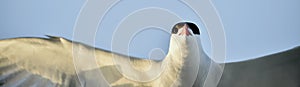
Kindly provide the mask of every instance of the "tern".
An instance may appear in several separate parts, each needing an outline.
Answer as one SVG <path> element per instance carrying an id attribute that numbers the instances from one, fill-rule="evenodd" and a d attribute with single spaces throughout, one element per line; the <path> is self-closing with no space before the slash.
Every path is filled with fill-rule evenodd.
<path id="1" fill-rule="evenodd" d="M 197 40 L 200 34 L 199 29 L 196 24 L 188 22 L 181 22 L 174 25 L 171 32 L 169 50 L 165 58 L 159 61 L 134 57 L 121 54 L 90 46 L 84 44 L 79 42 L 72 41 L 62 37 L 50 36 L 47 38 L 27 37 L 15 38 L 0 40 L 0 86 L 9 87 L 23 86 L 26 87 L 81 87 L 81 86 L 92 87 L 98 86 L 99 87 L 171 87 L 202 87 L 210 83 L 205 81 L 212 63 L 213 64 L 218 64 L 207 56 L 205 52 L 203 52 L 201 45 Z M 216 80 L 221 82 L 215 86 L 222 87 L 300 87 L 300 48 L 296 48 L 289 51 L 279 53 L 255 59 L 231 63 L 226 63 L 222 79 Z M 89 65 L 89 63 L 83 61 L 88 57 L 93 57 L 97 65 Z M 122 65 L 122 62 L 117 64 L 115 60 L 122 61 L 129 60 L 131 66 Z M 157 71 L 147 72 L 152 67 L 160 67 Z M 75 62 L 74 58 L 78 57 L 82 58 L 82 63 Z M 152 72 L 160 72 L 159 75 L 152 76 Z M 94 56 L 88 56 L 92 54 Z"/>

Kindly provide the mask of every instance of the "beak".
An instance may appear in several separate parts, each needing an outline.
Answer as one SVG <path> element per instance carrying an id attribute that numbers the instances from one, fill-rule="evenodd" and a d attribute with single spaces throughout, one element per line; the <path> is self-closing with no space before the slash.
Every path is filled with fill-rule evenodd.
<path id="1" fill-rule="evenodd" d="M 186 24 L 184 24 L 183 28 L 181 29 L 183 29 L 181 33 L 178 35 L 183 35 L 187 36 L 191 35 L 191 34 L 188 29 L 188 25 Z"/>

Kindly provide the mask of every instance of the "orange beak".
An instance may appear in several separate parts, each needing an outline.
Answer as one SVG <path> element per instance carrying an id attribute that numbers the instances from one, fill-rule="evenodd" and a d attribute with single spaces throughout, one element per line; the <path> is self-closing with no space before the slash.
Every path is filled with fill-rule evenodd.
<path id="1" fill-rule="evenodd" d="M 187 36 L 191 35 L 191 34 L 188 29 L 188 25 L 186 24 L 185 24 L 182 29 L 184 30 L 178 35 L 183 35 Z"/>

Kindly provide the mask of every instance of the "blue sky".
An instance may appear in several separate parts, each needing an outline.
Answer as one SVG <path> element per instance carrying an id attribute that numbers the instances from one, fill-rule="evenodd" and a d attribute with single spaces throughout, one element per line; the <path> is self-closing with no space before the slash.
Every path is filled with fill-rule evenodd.
<path id="1" fill-rule="evenodd" d="M 300 45 L 300 1 L 298 0 L 247 0 L 249 1 L 241 0 L 211 0 L 217 9 L 223 23 L 226 37 L 227 47 L 227 61 L 236 61 L 245 60 L 289 49 Z M 6 38 L 35 36 L 33 37 L 44 37 L 45 34 L 49 35 L 62 36 L 71 39 L 73 32 L 73 27 L 80 10 L 84 3 L 84 0 L 25 0 L 1 0 L 0 3 L 0 39 Z M 96 33 L 96 41 L 95 46 L 100 48 L 111 49 L 111 42 L 113 33 L 116 27 L 121 20 L 130 13 L 140 8 L 147 7 L 147 6 L 165 8 L 186 20 L 195 22 L 201 26 L 201 22 L 193 12 L 193 11 L 175 0 L 165 0 L 161 2 L 154 1 L 151 3 L 138 4 L 138 1 L 126 0 L 128 1 L 122 1 L 112 8 L 107 14 L 102 21 L 104 21 L 99 25 L 99 29 Z M 151 28 L 136 34 L 129 46 L 130 55 L 141 57 L 147 57 L 152 48 L 162 48 L 163 51 L 167 52 L 168 48 L 169 36 L 168 32 L 160 31 L 159 29 Z M 205 29 L 201 28 L 201 40 L 206 52 L 209 53 L 209 39 Z"/>

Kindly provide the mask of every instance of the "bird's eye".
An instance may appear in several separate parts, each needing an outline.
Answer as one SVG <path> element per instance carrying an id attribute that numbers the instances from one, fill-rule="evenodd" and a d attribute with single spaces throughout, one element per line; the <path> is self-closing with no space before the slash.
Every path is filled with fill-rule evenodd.
<path id="1" fill-rule="evenodd" d="M 175 25 L 174 26 L 172 29 L 172 34 L 177 34 L 179 29 L 183 27 L 185 23 L 181 22 L 183 23 L 178 23 Z"/>

